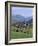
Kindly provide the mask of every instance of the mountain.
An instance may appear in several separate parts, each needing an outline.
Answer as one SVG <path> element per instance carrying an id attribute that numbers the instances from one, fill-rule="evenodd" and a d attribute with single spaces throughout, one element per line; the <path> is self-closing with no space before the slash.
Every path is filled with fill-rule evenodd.
<path id="1" fill-rule="evenodd" d="M 24 23 L 31 24 L 33 19 L 33 17 L 31 16 L 27 18 L 24 17 L 20 15 L 14 15 L 12 16 L 11 17 L 11 24 L 14 24 L 19 22 L 22 23 L 20 22 Z"/>
<path id="2" fill-rule="evenodd" d="M 31 19 L 25 22 L 28 24 L 32 24 L 33 20 L 34 19 Z"/>
<path id="3" fill-rule="evenodd" d="M 23 16 L 19 15 L 15 15 L 11 16 L 11 21 L 12 25 L 14 23 L 20 22 L 23 22 L 25 19 Z"/>
<path id="4" fill-rule="evenodd" d="M 28 24 L 31 24 L 33 21 L 33 17 L 32 16 L 24 19 L 27 19 L 24 21 Z"/>
<path id="5" fill-rule="evenodd" d="M 33 19 L 33 17 L 31 16 L 26 18 L 25 17 L 26 21 Z"/>

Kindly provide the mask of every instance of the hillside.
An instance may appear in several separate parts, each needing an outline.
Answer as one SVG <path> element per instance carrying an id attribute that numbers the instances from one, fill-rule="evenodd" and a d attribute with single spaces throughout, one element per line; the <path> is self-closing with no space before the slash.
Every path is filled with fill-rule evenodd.
<path id="1" fill-rule="evenodd" d="M 19 23 L 23 24 L 21 23 L 26 24 L 31 24 L 33 19 L 32 16 L 27 18 L 24 17 L 20 15 L 15 15 L 11 16 L 11 25 L 14 24 Z"/>

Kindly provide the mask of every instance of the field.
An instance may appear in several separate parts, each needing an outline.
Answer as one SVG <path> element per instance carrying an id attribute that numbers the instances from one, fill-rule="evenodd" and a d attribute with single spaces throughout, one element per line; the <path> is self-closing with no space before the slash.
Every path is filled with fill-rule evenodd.
<path id="1" fill-rule="evenodd" d="M 13 39 L 24 38 L 31 38 L 32 36 L 32 26 L 31 26 L 27 28 L 22 28 L 24 27 L 19 28 L 12 26 L 11 27 L 11 34 L 10 32 L 11 37 L 9 38 Z"/>

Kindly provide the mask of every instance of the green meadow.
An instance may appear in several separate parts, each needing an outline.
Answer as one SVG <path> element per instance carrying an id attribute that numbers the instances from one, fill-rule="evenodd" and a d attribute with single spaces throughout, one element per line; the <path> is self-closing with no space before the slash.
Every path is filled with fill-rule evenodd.
<path id="1" fill-rule="evenodd" d="M 24 27 L 19 28 L 12 26 L 11 25 L 11 29 L 10 36 L 11 34 L 10 38 L 13 39 L 24 38 L 32 38 L 32 34 L 33 36 L 32 31 L 32 26 L 31 26 L 27 28 L 22 28 Z"/>

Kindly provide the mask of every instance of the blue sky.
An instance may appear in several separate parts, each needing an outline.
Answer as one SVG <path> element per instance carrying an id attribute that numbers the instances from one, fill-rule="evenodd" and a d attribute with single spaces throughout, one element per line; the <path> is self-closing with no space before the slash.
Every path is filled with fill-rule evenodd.
<path id="1" fill-rule="evenodd" d="M 15 15 L 20 15 L 26 18 L 32 16 L 32 8 L 24 7 L 12 7 L 11 9 L 12 13 L 11 11 L 12 16 Z"/>

